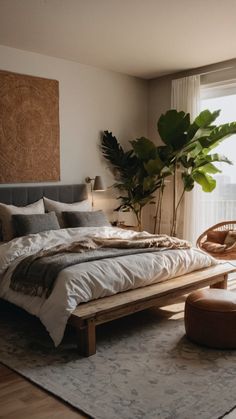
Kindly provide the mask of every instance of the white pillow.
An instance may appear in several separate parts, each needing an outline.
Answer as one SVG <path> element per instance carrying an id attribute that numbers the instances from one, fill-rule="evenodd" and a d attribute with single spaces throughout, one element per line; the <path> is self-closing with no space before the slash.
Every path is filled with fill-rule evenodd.
<path id="1" fill-rule="evenodd" d="M 11 218 L 12 218 L 12 215 L 19 214 L 27 214 L 25 215 L 34 214 L 41 214 L 45 213 L 43 199 L 39 200 L 26 206 L 22 207 L 0 203 L 0 219 L 2 231 L 2 239 L 3 241 L 7 241 L 11 240 L 14 236 L 14 231 Z"/>
<path id="2" fill-rule="evenodd" d="M 87 199 L 79 202 L 71 203 L 65 203 L 57 201 L 52 200 L 48 198 L 44 197 L 44 201 L 45 209 L 48 212 L 55 211 L 61 228 L 65 228 L 65 223 L 62 214 L 62 212 L 81 211 L 92 211 L 92 207 L 90 201 Z"/>

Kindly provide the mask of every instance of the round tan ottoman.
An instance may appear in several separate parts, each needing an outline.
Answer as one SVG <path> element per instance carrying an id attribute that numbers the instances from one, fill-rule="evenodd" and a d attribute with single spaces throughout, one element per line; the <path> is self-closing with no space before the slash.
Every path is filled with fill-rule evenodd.
<path id="1" fill-rule="evenodd" d="M 212 348 L 229 349 L 236 348 L 236 293 L 227 290 L 219 289 L 208 289 L 192 292 L 187 298 L 185 305 L 185 327 L 187 337 L 192 341 Z"/>

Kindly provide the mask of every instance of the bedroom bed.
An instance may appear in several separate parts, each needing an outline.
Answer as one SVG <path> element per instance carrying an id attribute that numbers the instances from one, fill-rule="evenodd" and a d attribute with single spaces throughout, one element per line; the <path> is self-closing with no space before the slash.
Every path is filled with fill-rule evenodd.
<path id="1" fill-rule="evenodd" d="M 58 274 L 50 295 L 26 293 L 12 287 L 12 280 L 15 270 L 29 255 L 33 257 L 40 252 L 59 246 L 70 245 L 75 242 L 80 243 L 87 240 L 111 240 L 132 241 L 139 237 L 139 233 L 105 225 L 98 227 L 94 226 L 66 228 L 44 231 L 15 238 L 0 246 L 0 297 L 24 309 L 39 318 L 48 331 L 56 346 L 61 342 L 67 322 L 75 328 L 77 334 L 78 350 L 81 355 L 90 356 L 96 352 L 96 325 L 154 306 L 162 306 L 173 302 L 178 296 L 188 293 L 193 290 L 207 286 L 222 288 L 226 288 L 228 274 L 236 269 L 228 263 L 219 264 L 212 258 L 198 249 L 177 249 L 159 248 L 136 251 L 129 254 L 117 254 L 99 259 L 93 258 L 66 266 Z M 72 205 L 70 212 L 77 211 L 72 203 L 86 203 L 82 211 L 87 209 L 87 193 L 86 184 L 78 185 L 64 185 L 4 187 L 0 187 L 0 203 L 22 207 L 38 202 L 43 196 L 47 198 L 50 205 L 55 201 L 56 209 L 59 202 Z M 144 232 L 142 238 L 149 239 L 149 234 Z M 18 281 L 17 286 L 21 286 Z"/>

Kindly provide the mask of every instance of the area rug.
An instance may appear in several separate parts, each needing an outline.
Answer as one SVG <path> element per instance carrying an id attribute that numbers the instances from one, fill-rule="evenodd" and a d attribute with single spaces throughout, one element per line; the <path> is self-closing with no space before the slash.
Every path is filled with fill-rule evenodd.
<path id="1" fill-rule="evenodd" d="M 46 333 L 36 320 L 29 316 L 0 316 L 0 361 L 50 392 L 58 396 L 91 417 L 98 419 L 157 419 L 215 419 L 221 417 L 236 405 L 236 351 L 224 351 L 207 349 L 193 344 L 185 338 L 183 320 L 160 320 L 155 313 L 142 313 L 98 328 L 97 354 L 89 358 L 78 357 L 73 340 L 73 336 L 69 334 L 58 349 L 54 349 Z"/>

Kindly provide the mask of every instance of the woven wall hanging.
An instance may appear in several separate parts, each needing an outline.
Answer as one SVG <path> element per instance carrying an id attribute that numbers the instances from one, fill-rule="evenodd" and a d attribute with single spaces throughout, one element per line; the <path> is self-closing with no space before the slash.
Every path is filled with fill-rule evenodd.
<path id="1" fill-rule="evenodd" d="M 60 180 L 59 115 L 59 85 L 58 81 L 3 71 L 0 71 L 0 183 L 31 182 L 56 181 Z"/>

